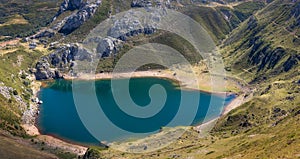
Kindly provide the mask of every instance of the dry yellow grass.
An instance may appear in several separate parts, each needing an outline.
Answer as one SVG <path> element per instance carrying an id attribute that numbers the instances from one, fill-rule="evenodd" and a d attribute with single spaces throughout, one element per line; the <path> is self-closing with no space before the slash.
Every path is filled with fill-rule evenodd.
<path id="1" fill-rule="evenodd" d="M 28 21 L 27 20 L 23 18 L 24 17 L 18 14 L 17 14 L 13 16 L 8 21 L 2 24 L 0 24 L 0 27 L 14 24 L 28 24 Z"/>

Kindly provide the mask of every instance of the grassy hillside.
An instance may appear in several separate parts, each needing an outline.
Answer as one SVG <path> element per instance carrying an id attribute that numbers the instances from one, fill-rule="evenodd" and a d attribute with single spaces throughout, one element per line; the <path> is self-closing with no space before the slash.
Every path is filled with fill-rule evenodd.
<path id="1" fill-rule="evenodd" d="M 299 2 L 295 3 L 288 3 L 291 1 L 274 1 L 265 9 L 256 14 L 242 24 L 240 28 L 235 30 L 224 43 L 222 51 L 228 67 L 232 69 L 237 74 L 244 74 L 246 80 L 254 82 L 260 79 L 272 78 L 275 76 L 280 75 L 284 78 L 289 79 L 289 75 L 297 76 L 297 66 L 300 59 L 299 50 L 300 52 L 299 38 L 297 34 L 299 31 L 298 22 L 299 18 Z"/>
<path id="2" fill-rule="evenodd" d="M 208 6 L 199 6 L 188 4 L 184 6 L 179 7 L 177 10 L 189 16 L 202 25 L 208 32 L 216 43 L 217 44 L 221 42 L 221 40 L 225 38 L 227 34 L 235 28 L 243 21 L 252 13 L 262 8 L 266 4 L 262 2 L 242 2 L 232 8 L 224 6 L 206 7 Z M 112 71 L 115 64 L 122 55 L 127 51 L 133 47 L 137 45 L 143 44 L 148 42 L 159 43 L 167 45 L 175 49 L 180 52 L 192 63 L 198 62 L 201 58 L 195 53 L 194 48 L 190 45 L 183 39 L 173 34 L 169 33 L 162 33 L 161 34 L 159 30 L 157 33 L 149 36 L 140 35 L 137 37 L 129 38 L 124 45 L 124 47 L 120 49 L 119 53 L 116 57 L 103 59 L 99 61 L 98 72 L 108 72 Z M 109 13 L 115 14 L 119 12 L 129 10 L 130 8 L 130 1 L 114 0 L 115 1 L 103 0 L 101 5 L 97 10 L 94 16 L 91 18 L 76 30 L 63 39 L 63 42 L 67 43 L 78 42 L 82 41 L 89 32 L 100 23 L 104 20 L 109 17 Z M 58 33 L 53 40 L 57 40 L 61 38 L 61 37 Z M 151 69 L 160 67 L 152 65 L 149 65 Z M 140 69 L 149 68 L 146 66 Z"/>
<path id="3" fill-rule="evenodd" d="M 300 140 L 299 126 L 300 116 L 300 93 L 299 54 L 298 36 L 299 2 L 293 3 L 286 1 L 279 0 L 273 2 L 250 18 L 233 31 L 225 41 L 221 48 L 222 53 L 227 67 L 228 73 L 248 82 L 254 93 L 254 97 L 248 102 L 219 119 L 217 123 L 207 138 L 199 138 L 196 131 L 190 130 L 173 144 L 156 152 L 141 154 L 131 154 L 116 151 L 112 149 L 104 150 L 98 150 L 101 157 L 106 158 L 113 158 L 120 156 L 127 158 L 232 158 L 299 158 Z"/>
<path id="4" fill-rule="evenodd" d="M 12 98 L 7 99 L 0 93 L 0 99 L 1 103 L 0 108 L 0 118 L 1 116 L 0 125 L 1 128 L 10 132 L 16 135 L 25 136 L 25 131 L 20 127 L 21 117 L 23 112 L 21 110 L 28 109 L 23 107 L 12 95 L 17 95 L 21 97 L 27 106 L 29 102 L 32 91 L 29 86 L 31 82 L 27 77 L 28 72 L 29 74 L 28 68 L 33 67 L 33 62 L 37 60 L 43 53 L 37 50 L 33 51 L 28 50 L 23 46 L 18 46 L 16 50 L 11 50 L 14 51 L 1 56 L 0 71 L 1 86 L 11 87 L 13 89 L 9 92 Z M 1 52 L 4 50 L 0 50 Z"/>
<path id="5" fill-rule="evenodd" d="M 275 0 L 266 7 L 260 10 L 266 4 L 260 1 L 245 2 L 232 6 L 197 6 L 189 4 L 185 6 L 178 6 L 178 10 L 189 15 L 205 27 L 217 43 L 223 42 L 220 48 L 229 74 L 245 81 L 254 92 L 254 98 L 220 119 L 207 138 L 199 138 L 198 133 L 190 128 L 182 137 L 169 146 L 156 152 L 141 154 L 130 154 L 108 149 L 93 147 L 86 153 L 85 158 L 139 158 L 269 158 L 299 158 L 300 140 L 299 124 L 300 118 L 300 76 L 299 72 L 300 50 L 300 22 L 300 1 L 295 3 L 288 0 Z M 43 55 L 50 52 L 45 49 L 29 50 L 25 45 L 21 44 L 13 48 L 1 49 L 0 76 L 1 86 L 12 87 L 9 94 L 13 97 L 9 99 L 0 94 L 0 128 L 13 135 L 29 138 L 20 126 L 22 113 L 19 102 L 12 96 L 19 95 L 25 102 L 29 102 L 32 91 L 29 87 L 31 81 L 26 78 L 29 68 L 35 65 L 36 61 Z M 26 36 L 38 30 L 41 26 L 45 26 L 56 12 L 58 1 L 54 0 L 45 2 L 36 0 L 30 1 L 14 1 L 0 0 L 0 36 Z M 197 62 L 200 58 L 193 55 L 194 50 L 187 42 L 175 35 L 164 32 L 159 32 L 150 36 L 140 35 L 136 37 L 129 38 L 117 57 L 101 61 L 98 70 L 103 71 L 111 71 L 117 59 L 125 52 L 134 46 L 149 42 L 157 42 L 171 46 L 181 52 L 192 62 Z M 116 13 L 130 8 L 130 2 L 119 0 L 103 0 L 95 15 L 79 28 L 65 38 L 63 42 L 77 42 L 83 40 L 90 30 L 109 16 L 109 12 Z M 10 136 L 0 134 L 0 158 L 6 154 L 5 158 L 33 158 L 30 155 L 40 158 L 45 155 L 50 158 L 54 156 L 37 151 L 43 147 L 42 143 L 33 146 L 26 141 Z M 71 158 L 75 155 L 62 153 L 57 155 L 62 158 Z M 61 39 L 58 35 L 55 40 Z"/>
<path id="6" fill-rule="evenodd" d="M 50 0 L 46 1 L 40 0 L 0 0 L 0 35 L 2 38 L 2 40 L 8 39 L 16 37 L 25 37 L 33 34 L 38 31 L 42 27 L 44 27 L 50 23 L 53 17 L 56 13 L 61 2 L 61 0 Z M 2 36 L 8 36 L 10 37 L 5 38 Z"/>
<path id="7" fill-rule="evenodd" d="M 254 12 L 264 7 L 265 3 L 257 1 L 243 2 L 231 8 L 230 7 L 218 6 L 213 7 L 201 6 L 187 4 L 184 6 L 178 7 L 177 10 L 189 16 L 195 20 L 203 26 L 217 43 L 221 40 L 225 38 L 228 33 L 239 25 L 243 21 L 247 18 Z M 94 16 L 90 19 L 78 29 L 73 32 L 73 33 L 66 37 L 65 42 L 72 42 L 79 41 L 83 40 L 86 35 L 90 32 L 90 30 L 97 26 L 100 22 L 109 17 L 110 12 L 114 14 L 131 9 L 131 5 L 130 1 L 120 0 L 112 0 L 114 1 L 107 0 L 103 0 L 101 5 L 97 10 Z"/>
<path id="8" fill-rule="evenodd" d="M 48 153 L 33 148 L 29 143 L 22 141 L 21 141 L 6 134 L 1 131 L 0 132 L 0 141 L 1 139 L 0 146 L 0 154 L 1 158 L 5 159 L 12 158 L 33 159 L 31 158 L 39 159 L 43 159 L 47 158 L 48 159 L 52 159 L 57 158 L 57 157 Z"/>

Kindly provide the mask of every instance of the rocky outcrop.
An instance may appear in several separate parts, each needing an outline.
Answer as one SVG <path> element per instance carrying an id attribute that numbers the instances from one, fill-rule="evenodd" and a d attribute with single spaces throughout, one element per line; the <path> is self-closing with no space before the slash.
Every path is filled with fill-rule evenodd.
<path id="1" fill-rule="evenodd" d="M 88 148 L 88 149 L 85 154 L 84 153 L 83 159 L 99 159 L 100 157 L 100 155 L 98 151 L 94 149 L 90 148 Z"/>
<path id="2" fill-rule="evenodd" d="M 5 98 L 9 100 L 13 97 L 15 101 L 19 104 L 19 109 L 22 113 L 23 112 L 26 110 L 27 106 L 27 104 L 23 99 L 18 93 L 18 92 L 11 87 L 5 86 L 4 83 L 0 83 L 0 94 Z"/>
<path id="3" fill-rule="evenodd" d="M 300 60 L 300 55 L 296 54 L 292 54 L 294 55 L 290 55 L 288 59 L 284 62 L 283 66 L 283 70 L 286 72 L 288 71 L 294 67 L 299 64 Z"/>
<path id="4" fill-rule="evenodd" d="M 2 94 L 6 99 L 10 99 L 11 97 L 11 92 L 14 90 L 10 87 L 4 86 L 0 86 L 0 94 Z"/>
<path id="5" fill-rule="evenodd" d="M 58 74 L 57 70 L 52 69 L 51 70 L 50 65 L 47 60 L 43 59 L 42 61 L 39 61 L 36 65 L 35 69 L 32 69 L 31 72 L 35 74 L 36 80 L 50 79 L 55 78 L 59 78 L 59 77 L 55 75 L 59 75 Z"/>
<path id="6" fill-rule="evenodd" d="M 127 37 L 134 36 L 140 34 L 152 34 L 157 30 L 157 26 L 158 24 L 161 19 L 161 13 L 155 12 L 153 12 L 152 16 L 147 19 L 141 16 L 139 12 L 127 12 L 123 17 L 116 20 L 113 25 L 108 32 L 108 36 L 119 39 L 123 41 L 125 41 Z"/>
<path id="7" fill-rule="evenodd" d="M 59 15 L 60 16 L 63 12 L 68 11 L 75 11 L 74 13 L 69 16 L 66 17 L 61 21 L 55 23 L 54 26 L 39 33 L 31 37 L 32 38 L 42 38 L 46 37 L 47 38 L 51 38 L 58 32 L 67 35 L 71 33 L 78 28 L 86 21 L 93 16 L 97 9 L 101 3 L 101 0 L 88 0 L 85 2 L 82 0 L 64 0 L 61 5 L 59 10 L 55 16 L 54 15 L 53 21 L 55 21 Z"/>
<path id="8" fill-rule="evenodd" d="M 152 4 L 151 0 L 133 0 L 131 4 L 131 7 L 148 7 L 152 6 Z"/>
<path id="9" fill-rule="evenodd" d="M 95 146 L 95 148 L 91 147 L 87 149 L 87 150 L 83 156 L 82 158 L 85 159 L 100 159 L 101 157 L 99 151 L 105 149 L 109 148 L 108 147 L 108 146 L 102 143 L 100 143 L 100 147 L 96 148 Z"/>
<path id="10" fill-rule="evenodd" d="M 57 17 L 64 12 L 69 10 L 72 11 L 77 10 L 75 9 L 80 9 L 83 4 L 83 0 L 64 0 L 61 4 L 60 8 L 55 17 Z"/>
<path id="11" fill-rule="evenodd" d="M 54 29 L 57 29 L 59 33 L 62 33 L 66 35 L 69 34 L 78 28 L 86 21 L 92 16 L 93 16 L 96 11 L 96 10 L 101 3 L 102 2 L 98 0 L 96 1 L 89 1 L 82 6 L 77 12 L 67 17 L 60 23 L 55 26 Z"/>
<path id="12" fill-rule="evenodd" d="M 66 35 L 69 34 L 78 28 L 93 15 L 100 4 L 100 2 L 96 2 L 98 3 L 92 3 L 90 4 L 88 3 L 77 12 L 71 15 L 64 20 L 65 22 L 59 30 L 59 31 L 57 32 L 62 33 Z"/>
<path id="13" fill-rule="evenodd" d="M 37 80 L 52 79 L 62 78 L 62 73 L 64 73 L 70 71 L 71 69 L 77 63 L 74 61 L 91 61 L 92 59 L 92 54 L 90 53 L 86 50 L 76 44 L 69 44 L 60 47 L 50 54 L 41 58 L 37 63 L 34 69 L 30 70 L 35 76 Z"/>
<path id="14" fill-rule="evenodd" d="M 107 38 L 102 39 L 98 44 L 96 49 L 98 56 L 102 58 L 109 57 L 112 55 L 116 54 L 117 53 L 117 49 L 118 45 L 122 42 L 119 40 L 111 37 L 107 37 Z"/>

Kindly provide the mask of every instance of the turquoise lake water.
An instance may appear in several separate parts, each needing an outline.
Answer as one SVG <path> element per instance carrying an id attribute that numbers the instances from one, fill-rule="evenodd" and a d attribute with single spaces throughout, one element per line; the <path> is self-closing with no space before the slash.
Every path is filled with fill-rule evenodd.
<path id="1" fill-rule="evenodd" d="M 156 78 L 131 78 L 129 88 L 130 96 L 134 102 L 142 107 L 150 103 L 149 90 L 153 85 L 158 84 L 164 88 L 167 96 L 164 107 L 158 113 L 151 117 L 147 118 L 140 118 L 131 116 L 123 112 L 118 106 L 113 98 L 110 80 L 88 81 L 81 81 L 76 84 L 81 87 L 75 91 L 77 97 L 83 98 L 79 100 L 85 102 L 88 110 L 91 103 L 90 94 L 94 91 L 104 113 L 114 125 L 127 131 L 138 133 L 139 135 L 134 136 L 127 134 L 121 134 L 116 132 L 108 127 L 104 127 L 103 119 L 95 117 L 94 125 L 99 128 L 98 130 L 102 137 L 102 141 L 108 141 L 108 142 L 124 140 L 130 138 L 146 137 L 143 133 L 153 133 L 158 132 L 161 127 L 166 126 L 193 125 L 201 123 L 206 115 L 206 120 L 212 119 L 218 117 L 222 111 L 224 106 L 234 99 L 234 96 L 229 96 L 225 98 L 225 103 L 223 97 L 211 94 L 193 90 L 180 90 L 177 85 L 169 80 Z M 39 97 L 43 102 L 40 108 L 40 113 L 38 119 L 38 126 L 41 133 L 51 135 L 69 141 L 81 144 L 99 144 L 98 140 L 90 134 L 81 121 L 76 108 L 73 97 L 74 89 L 72 91 L 72 82 L 64 80 L 56 80 L 47 87 L 40 90 Z M 192 123 L 188 124 L 178 121 L 168 125 L 175 116 L 179 108 L 181 101 L 180 97 L 184 94 L 188 98 L 183 105 L 184 109 L 189 109 L 189 102 L 199 97 L 201 99 L 197 104 L 198 109 L 195 113 L 196 115 L 193 119 Z M 181 118 L 183 119 L 190 116 L 193 112 L 186 111 Z M 210 108 L 209 114 L 207 114 L 209 103 L 213 96 L 214 101 Z M 118 87 L 116 90 L 121 94 L 126 91 Z M 160 92 L 153 92 L 153 94 L 159 96 Z M 123 78 L 116 81 L 122 82 Z"/>

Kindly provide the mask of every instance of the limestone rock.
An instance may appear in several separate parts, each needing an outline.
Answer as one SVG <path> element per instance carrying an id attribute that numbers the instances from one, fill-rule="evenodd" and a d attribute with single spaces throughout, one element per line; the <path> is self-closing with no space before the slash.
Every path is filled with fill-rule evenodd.
<path id="1" fill-rule="evenodd" d="M 133 0 L 131 4 L 131 7 L 147 7 L 148 5 L 148 7 L 152 6 L 152 4 L 150 0 Z"/>
<path id="2" fill-rule="evenodd" d="M 72 32 L 78 28 L 93 15 L 96 11 L 101 2 L 99 1 L 95 1 L 97 2 L 88 2 L 75 13 L 67 17 L 60 23 L 55 26 L 54 29 L 57 29 L 59 33 L 62 33 L 66 35 L 70 34 Z"/>
<path id="3" fill-rule="evenodd" d="M 32 74 L 33 72 L 37 80 L 52 79 L 62 78 L 62 72 L 67 72 L 72 69 L 75 65 L 75 61 L 91 61 L 92 59 L 92 54 L 90 53 L 86 50 L 76 44 L 69 44 L 60 47 L 50 54 L 41 58 L 37 63 L 35 69 L 32 69 Z"/>
<path id="4" fill-rule="evenodd" d="M 108 33 L 108 35 L 114 38 L 120 39 L 124 41 L 126 40 L 126 37 L 133 36 L 143 33 L 144 34 L 153 34 L 157 28 L 157 24 L 158 25 L 161 18 L 161 13 L 158 13 L 154 12 L 151 17 L 147 17 L 147 19 L 142 15 L 138 12 L 127 12 L 122 18 L 118 19 L 114 22 L 114 24 L 110 29 Z"/>
<path id="5" fill-rule="evenodd" d="M 80 9 L 81 5 L 82 7 L 83 0 L 64 0 L 61 4 L 60 8 L 56 16 L 56 17 L 60 15 L 62 13 L 69 10 L 72 11 L 78 9 Z"/>
<path id="6" fill-rule="evenodd" d="M 118 40 L 114 38 L 109 37 L 107 38 L 101 39 L 103 40 L 99 42 L 97 47 L 96 50 L 98 54 L 101 58 L 105 57 L 109 57 L 111 55 L 116 54 L 117 50 L 117 46 L 119 42 Z"/>

